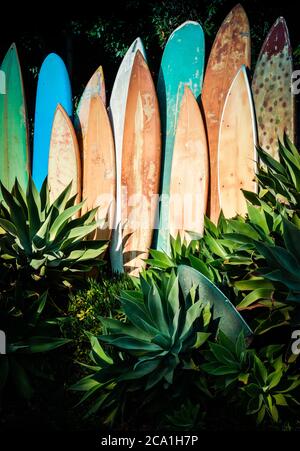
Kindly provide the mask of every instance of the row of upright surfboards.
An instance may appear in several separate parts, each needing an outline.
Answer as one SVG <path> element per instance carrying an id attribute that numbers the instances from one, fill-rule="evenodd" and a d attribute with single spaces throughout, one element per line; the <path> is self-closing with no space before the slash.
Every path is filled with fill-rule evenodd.
<path id="1" fill-rule="evenodd" d="M 71 180 L 73 193 L 78 201 L 85 200 L 81 214 L 97 206 L 99 226 L 94 238 L 111 239 L 110 253 L 113 270 L 136 275 L 145 264 L 150 246 L 169 253 L 169 234 L 175 236 L 179 233 L 189 239 L 186 231 L 202 234 L 205 212 L 216 222 L 221 209 L 227 217 L 246 213 L 246 206 L 241 189 L 256 191 L 254 178 L 257 161 L 256 147 L 258 143 L 277 159 L 277 139 L 282 137 L 285 131 L 293 141 L 295 132 L 294 98 L 291 89 L 292 57 L 287 28 L 283 18 L 279 18 L 269 32 L 258 59 L 252 82 L 252 90 L 249 83 L 251 45 L 248 19 L 242 7 L 238 4 L 225 19 L 218 32 L 205 69 L 205 37 L 200 23 L 187 21 L 171 34 L 164 50 L 156 89 L 153 82 L 142 42 L 138 37 L 129 48 L 118 70 L 108 106 L 102 67 L 98 68 L 86 86 L 75 112 L 73 112 L 71 86 L 66 68 L 60 57 L 50 53 L 43 63 L 39 74 L 36 103 L 32 166 L 29 151 L 26 108 L 21 72 L 15 45 L 10 48 L 0 68 L 5 74 L 5 94 L 0 94 L 0 179 L 10 189 L 16 177 L 24 187 L 32 168 L 32 175 L 38 189 L 48 175 L 50 196 L 53 200 Z"/>

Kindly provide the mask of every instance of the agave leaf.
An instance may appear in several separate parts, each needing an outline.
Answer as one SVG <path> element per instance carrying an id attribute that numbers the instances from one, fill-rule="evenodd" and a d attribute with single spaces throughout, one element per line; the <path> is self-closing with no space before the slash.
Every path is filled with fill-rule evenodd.
<path id="1" fill-rule="evenodd" d="M 257 289 L 267 289 L 274 290 L 274 286 L 271 282 L 260 277 L 254 277 L 250 279 L 240 280 L 235 282 L 234 285 L 238 290 L 243 291 L 251 291 Z"/>
<path id="2" fill-rule="evenodd" d="M 57 209 L 59 215 L 61 213 L 65 210 L 66 207 L 66 204 L 68 201 L 69 200 L 72 187 L 72 182 L 70 182 L 70 183 L 61 193 L 53 203 L 51 207 Z"/>
<path id="3" fill-rule="evenodd" d="M 298 169 L 300 169 L 300 165 L 299 152 L 298 155 L 296 155 L 288 148 L 281 142 L 279 140 L 279 152 L 280 156 L 284 161 L 287 165 L 287 161 L 286 160 Z"/>
<path id="4" fill-rule="evenodd" d="M 205 238 L 205 242 L 209 247 L 211 251 L 212 252 L 222 258 L 224 258 L 225 257 L 227 253 L 223 246 L 219 244 L 219 240 L 214 238 L 207 233 L 206 232 Z"/>
<path id="5" fill-rule="evenodd" d="M 219 235 L 219 229 L 206 215 L 204 218 L 204 222 L 205 230 L 209 232 L 213 237 L 217 238 Z M 220 213 L 219 221 L 222 221 L 222 218 Z M 224 216 L 223 217 L 224 219 Z"/>
<path id="6" fill-rule="evenodd" d="M 221 291 L 208 279 L 202 274 L 190 267 L 182 265 L 178 266 L 178 277 L 183 293 L 187 296 L 193 286 L 197 286 L 199 290 L 199 296 L 201 301 L 205 304 L 209 302 L 213 310 L 213 319 L 220 318 L 219 325 L 219 329 L 232 340 L 235 340 L 243 330 L 245 336 L 249 336 L 253 334 L 250 328 L 236 309 Z"/>
<path id="7" fill-rule="evenodd" d="M 21 206 L 24 213 L 27 219 L 27 214 L 28 214 L 27 210 L 26 199 L 26 195 L 24 192 L 17 179 L 16 178 L 13 188 L 12 193 L 14 197 L 15 197 Z"/>
<path id="8" fill-rule="evenodd" d="M 192 267 L 203 274 L 208 278 L 213 281 L 214 279 L 214 275 L 211 269 L 200 259 L 190 254 L 189 259 Z"/>
<path id="9" fill-rule="evenodd" d="M 146 328 L 138 328 L 129 324 L 110 318 L 98 317 L 103 325 L 110 334 L 115 336 L 120 335 L 126 334 L 131 337 L 148 341 L 154 336 L 158 333 L 158 330 L 152 327 L 144 322 Z"/>
<path id="10" fill-rule="evenodd" d="M 257 147 L 257 151 L 259 158 L 267 167 L 272 169 L 273 170 L 277 173 L 281 174 L 286 177 L 288 175 L 287 174 L 283 166 L 269 154 L 259 147 Z"/>
<path id="11" fill-rule="evenodd" d="M 28 183 L 26 195 L 29 225 L 29 236 L 31 240 L 39 229 L 41 224 L 41 220 L 40 215 L 41 207 L 39 195 L 33 182 L 31 178 L 30 178 Z"/>
<path id="12" fill-rule="evenodd" d="M 299 152 L 295 145 L 292 142 L 289 138 L 287 134 L 285 132 L 284 137 L 284 143 L 287 148 L 293 153 L 294 157 L 298 160 L 300 160 L 299 157 Z"/>
<path id="13" fill-rule="evenodd" d="M 14 198 L 4 186 L 0 181 L 0 184 L 2 195 L 9 209 L 12 221 L 17 229 L 18 235 L 19 240 L 22 245 L 23 249 L 28 253 L 30 252 L 31 248 L 30 241 L 28 235 L 28 227 L 26 222 L 26 218 L 22 208 L 18 201 Z"/>
<path id="14" fill-rule="evenodd" d="M 95 380 L 92 375 L 90 375 L 83 378 L 79 381 L 71 386 L 70 389 L 76 391 L 88 391 L 88 396 L 84 396 L 81 400 L 76 406 L 78 406 L 94 393 L 94 389 L 97 388 L 101 387 L 102 384 Z"/>
<path id="15" fill-rule="evenodd" d="M 262 208 L 256 207 L 255 207 L 248 202 L 247 201 L 247 205 L 248 215 L 251 222 L 257 225 L 263 230 L 267 236 L 270 232 L 266 218 L 265 214 Z"/>
<path id="16" fill-rule="evenodd" d="M 160 295 L 156 286 L 153 282 L 150 289 L 148 295 L 147 304 L 150 315 L 152 319 L 153 323 L 159 331 L 166 335 L 168 334 L 168 325 L 165 318 L 164 312 Z"/>
<path id="17" fill-rule="evenodd" d="M 161 347 L 155 344 L 141 339 L 124 336 L 119 336 L 115 337 L 114 335 L 102 335 L 98 338 L 102 341 L 106 343 L 117 347 L 120 349 L 125 350 L 129 353 L 135 355 L 141 353 L 156 353 L 161 351 Z"/>
<path id="18" fill-rule="evenodd" d="M 167 296 L 167 319 L 169 326 L 171 334 L 175 331 L 172 330 L 173 324 L 173 319 L 177 311 L 178 313 L 180 309 L 179 296 L 179 289 L 178 280 L 173 272 L 168 282 L 167 291 L 168 295 Z"/>
<path id="19" fill-rule="evenodd" d="M 261 205 L 260 202 L 258 194 L 245 190 L 242 189 L 243 194 L 246 200 L 249 202 L 253 205 L 259 206 Z"/>
<path id="20" fill-rule="evenodd" d="M 261 242 L 256 242 L 255 244 L 257 249 L 260 253 L 262 255 L 266 258 L 267 262 L 271 265 L 271 267 L 280 269 L 282 268 L 294 278 L 299 277 L 300 265 L 294 256 L 294 255 L 284 248 L 277 246 L 273 246 L 267 245 Z"/>
<path id="21" fill-rule="evenodd" d="M 244 235 L 255 240 L 259 240 L 260 236 L 259 235 L 256 231 L 250 224 L 243 222 L 235 220 L 228 220 L 228 222 L 232 228 L 232 230 L 236 233 Z"/>
<path id="22" fill-rule="evenodd" d="M 268 289 L 260 288 L 254 290 L 250 293 L 238 304 L 236 308 L 240 310 L 245 309 L 251 305 L 259 300 L 271 299 L 274 292 L 274 289 Z"/>
<path id="23" fill-rule="evenodd" d="M 12 222 L 2 218 L 0 218 L 0 226 L 7 232 L 15 237 L 19 236 L 18 235 L 18 232 L 16 228 Z"/>
<path id="24" fill-rule="evenodd" d="M 79 239 L 83 238 L 94 231 L 97 227 L 97 224 L 95 223 L 93 224 L 85 225 L 71 229 L 67 236 L 69 240 L 73 238 Z"/>
<path id="25" fill-rule="evenodd" d="M 287 220 L 283 218 L 283 235 L 285 243 L 287 250 L 291 252 L 297 259 L 300 264 L 300 231 L 292 222 Z"/>
<path id="26" fill-rule="evenodd" d="M 80 203 L 80 204 L 70 207 L 60 214 L 55 220 L 52 225 L 50 229 L 50 238 L 51 242 L 56 236 L 59 232 L 62 227 L 66 224 L 68 220 L 78 212 L 81 208 L 83 204 L 84 203 Z"/>
<path id="27" fill-rule="evenodd" d="M 186 315 L 184 326 L 180 335 L 180 340 L 183 341 L 187 339 L 189 335 L 193 332 L 193 327 L 194 323 L 200 316 L 203 309 L 203 302 L 200 300 L 195 303 L 187 310 Z"/>
<path id="28" fill-rule="evenodd" d="M 152 318 L 147 315 L 147 311 L 145 307 L 144 303 L 136 302 L 136 300 L 125 299 L 122 293 L 121 300 L 121 304 L 124 311 L 130 322 L 143 331 L 145 330 L 145 321 L 151 327 L 157 330 L 156 325 L 153 321 Z"/>
<path id="29" fill-rule="evenodd" d="M 169 256 L 163 252 L 152 249 L 149 251 L 153 260 L 148 260 L 148 263 L 152 264 L 154 259 L 154 262 L 155 260 L 157 266 L 163 269 L 166 269 L 171 268 L 176 266 Z"/>
<path id="30" fill-rule="evenodd" d="M 47 352 L 53 350 L 66 344 L 71 342 L 71 339 L 63 338 L 49 337 L 42 335 L 44 336 L 33 336 L 29 339 L 23 342 L 16 343 L 15 345 L 19 345 L 24 346 L 23 352 L 36 353 Z"/>
<path id="31" fill-rule="evenodd" d="M 41 208 L 43 207 L 43 209 L 47 211 L 50 205 L 49 206 L 50 201 L 48 183 L 48 181 L 47 177 L 46 177 L 43 182 L 40 192 L 40 196 Z"/>
<path id="32" fill-rule="evenodd" d="M 45 307 L 47 301 L 48 295 L 48 291 L 46 291 L 33 302 L 30 308 L 31 316 L 29 325 L 32 326 L 36 326 L 37 323 Z"/>

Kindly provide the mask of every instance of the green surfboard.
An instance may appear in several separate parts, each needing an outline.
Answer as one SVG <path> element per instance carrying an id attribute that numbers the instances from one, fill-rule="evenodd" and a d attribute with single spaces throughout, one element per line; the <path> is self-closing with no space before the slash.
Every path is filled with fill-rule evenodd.
<path id="1" fill-rule="evenodd" d="M 28 179 L 29 169 L 29 161 L 28 126 L 22 76 L 16 47 L 13 43 L 7 53 L 1 65 L 1 73 L 3 82 L 0 97 L 0 179 L 7 189 L 11 190 L 16 178 L 22 187 L 26 188 Z"/>
<path id="2" fill-rule="evenodd" d="M 195 97 L 199 99 L 202 87 L 204 68 L 205 44 L 203 29 L 198 22 L 187 21 L 180 26 L 171 34 L 166 45 L 163 55 L 160 68 L 157 88 L 160 107 L 162 131 L 163 157 L 162 163 L 161 194 L 159 228 L 157 236 L 156 248 L 165 252 L 169 252 L 169 242 L 168 219 L 169 212 L 168 201 L 173 150 L 178 116 L 185 84 L 191 89 Z"/>

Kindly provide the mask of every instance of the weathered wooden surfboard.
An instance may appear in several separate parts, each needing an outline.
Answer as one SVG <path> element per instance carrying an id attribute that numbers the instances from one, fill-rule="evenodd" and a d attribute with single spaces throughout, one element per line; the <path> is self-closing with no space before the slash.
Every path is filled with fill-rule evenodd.
<path id="1" fill-rule="evenodd" d="M 206 133 L 202 116 L 199 107 L 195 98 L 189 87 L 185 86 L 179 114 L 174 146 L 172 164 L 170 186 L 170 200 L 169 223 L 170 233 L 175 239 L 178 234 L 188 242 L 192 239 L 185 231 L 190 231 L 202 235 L 204 224 L 204 216 L 206 212 L 209 181 L 208 149 Z"/>
<path id="2" fill-rule="evenodd" d="M 2 90 L 0 94 L 0 179 L 7 189 L 11 190 L 16 178 L 22 187 L 26 189 L 30 167 L 29 157 L 28 124 L 26 107 L 21 69 L 15 44 L 11 45 L 1 65 L 2 83 Z"/>
<path id="3" fill-rule="evenodd" d="M 233 79 L 242 64 L 250 68 L 251 59 L 250 32 L 248 19 L 244 10 L 241 5 L 237 5 L 228 15 L 225 19 L 220 28 L 215 39 L 209 58 L 205 74 L 202 93 L 202 101 L 205 117 L 207 129 L 209 147 L 210 169 L 210 187 L 208 213 L 212 221 L 216 223 L 219 217 L 220 209 L 218 191 L 217 164 L 218 142 L 221 115 L 223 110 L 225 99 Z"/>
<path id="4" fill-rule="evenodd" d="M 197 99 L 201 93 L 204 67 L 204 56 L 205 52 L 204 35 L 201 25 L 195 22 L 189 21 L 183 24 L 174 31 L 169 38 L 164 51 L 159 72 L 157 89 L 162 123 L 163 157 L 162 168 L 161 187 L 162 201 L 160 205 L 160 223 L 157 238 L 156 248 L 168 252 L 169 250 L 169 228 L 168 224 L 169 214 L 168 202 L 163 201 L 168 199 L 170 188 L 170 179 L 173 150 L 179 110 L 184 89 L 184 84 L 188 85 Z"/>
<path id="5" fill-rule="evenodd" d="M 33 179 L 38 189 L 40 189 L 47 175 L 49 154 L 51 134 L 54 117 L 58 103 L 60 103 L 70 117 L 73 113 L 71 87 L 67 70 L 63 61 L 58 55 L 51 53 L 45 59 L 41 67 L 39 74 L 36 99 L 33 151 Z"/>
<path id="6" fill-rule="evenodd" d="M 122 201 L 123 207 L 122 218 L 123 240 L 123 257 L 125 270 L 130 274 L 136 276 L 145 265 L 143 259 L 147 258 L 149 249 L 151 245 L 157 210 L 160 177 L 161 151 L 160 121 L 158 101 L 150 71 L 140 51 L 136 52 L 129 84 L 125 118 L 122 163 L 122 180 L 123 194 Z M 128 206 L 124 213 L 124 205 Z"/>
<path id="7" fill-rule="evenodd" d="M 294 96 L 291 87 L 292 74 L 293 70 L 292 61 L 292 52 L 290 44 L 288 30 L 284 19 L 281 16 L 273 25 L 262 47 L 256 66 L 252 84 L 252 88 L 258 127 L 258 139 L 260 146 L 278 160 L 278 137 L 281 141 L 285 131 L 290 139 L 294 142 L 295 134 L 295 105 Z"/>
<path id="8" fill-rule="evenodd" d="M 219 140 L 218 147 L 218 180 L 219 204 L 225 216 L 229 218 L 237 214 L 244 215 L 247 211 L 246 202 L 241 189 L 252 191 L 258 190 L 254 180 L 257 162 L 257 150 L 256 152 L 257 138 L 255 116 L 252 95 L 247 75 L 246 67 L 242 66 L 233 81 L 226 98 L 221 119 Z"/>
<path id="9" fill-rule="evenodd" d="M 138 49 L 146 59 L 145 52 L 141 39 L 137 38 L 132 44 L 125 55 L 119 68 L 115 79 L 111 95 L 110 102 L 109 111 L 115 143 L 116 163 L 116 193 L 115 216 L 115 221 L 110 250 L 111 265 L 114 272 L 123 272 L 122 240 L 121 219 L 121 212 L 122 208 L 121 199 L 121 177 L 122 155 L 123 140 L 125 113 L 129 83 L 133 62 Z"/>
<path id="10" fill-rule="evenodd" d="M 81 164 L 78 144 L 75 132 L 69 116 L 61 105 L 58 105 L 55 113 L 51 135 L 50 143 L 48 167 L 48 181 L 50 201 L 54 201 L 68 185 L 72 182 L 71 196 L 77 194 L 76 202 L 79 203 L 81 198 Z"/>
<path id="11" fill-rule="evenodd" d="M 100 96 L 104 105 L 106 105 L 106 97 L 104 76 L 102 66 L 100 66 L 94 73 L 87 84 L 84 90 L 77 107 L 74 119 L 74 125 L 78 141 L 80 151 L 82 155 L 86 146 L 86 137 L 88 124 L 88 120 L 90 111 L 90 106 L 91 98 L 96 95 Z"/>
<path id="12" fill-rule="evenodd" d="M 86 134 L 86 143 L 83 154 L 83 192 L 82 196 L 85 201 L 82 210 L 82 214 L 94 208 L 98 208 L 96 219 L 103 222 L 98 227 L 92 238 L 106 240 L 110 239 L 114 221 L 116 181 L 115 154 L 113 137 L 110 122 L 101 96 L 99 94 L 91 97 Z"/>

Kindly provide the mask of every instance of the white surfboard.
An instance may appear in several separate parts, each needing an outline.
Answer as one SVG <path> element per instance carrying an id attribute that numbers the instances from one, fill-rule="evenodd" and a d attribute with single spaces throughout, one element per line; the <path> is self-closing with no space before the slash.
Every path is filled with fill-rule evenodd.
<path id="1" fill-rule="evenodd" d="M 116 76 L 111 95 L 109 107 L 109 114 L 115 141 L 116 163 L 116 194 L 115 217 L 115 221 L 110 250 L 110 254 L 112 270 L 120 273 L 124 272 L 123 264 L 122 247 L 121 213 L 122 206 L 121 203 L 121 178 L 122 156 L 123 136 L 128 89 L 130 77 L 134 59 L 138 49 L 146 59 L 145 52 L 141 39 L 137 38 L 129 48 L 123 59 Z"/>
<path id="2" fill-rule="evenodd" d="M 235 216 L 236 214 L 245 215 L 247 211 L 246 201 L 243 194 L 242 189 L 256 192 L 257 188 L 255 177 L 257 162 L 257 137 L 255 117 L 252 95 L 245 66 L 242 66 L 233 81 L 226 98 L 220 124 L 218 148 L 218 178 L 219 202 L 225 217 L 229 218 Z"/>

